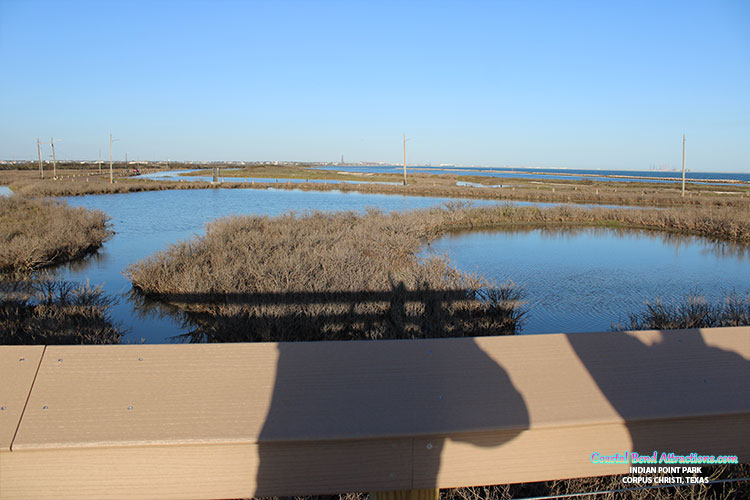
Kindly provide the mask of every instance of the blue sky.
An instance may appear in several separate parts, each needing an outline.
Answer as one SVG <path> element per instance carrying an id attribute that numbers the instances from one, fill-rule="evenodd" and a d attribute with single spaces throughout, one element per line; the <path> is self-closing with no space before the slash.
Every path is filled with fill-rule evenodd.
<path id="1" fill-rule="evenodd" d="M 171 2 L 47 2 L 0 0 L 0 159 L 35 158 L 37 137 L 63 139 L 55 148 L 59 158 L 84 159 L 108 154 L 108 133 L 116 135 L 115 157 L 137 159 L 339 161 L 401 161 L 401 133 L 409 136 L 409 162 L 590 168 L 648 169 L 650 165 L 680 166 L 682 134 L 688 134 L 688 168 L 695 171 L 750 172 L 750 1 L 614 2 L 509 1 L 485 2 L 357 1 Z"/>

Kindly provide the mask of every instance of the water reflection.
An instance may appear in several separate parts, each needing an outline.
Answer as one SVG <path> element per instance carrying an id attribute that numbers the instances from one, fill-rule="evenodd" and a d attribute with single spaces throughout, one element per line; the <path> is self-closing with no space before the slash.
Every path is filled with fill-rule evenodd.
<path id="1" fill-rule="evenodd" d="M 524 333 L 603 331 L 626 321 L 629 315 L 643 310 L 646 302 L 660 299 L 666 303 L 682 301 L 690 292 L 697 292 L 710 302 L 716 302 L 733 293 L 744 295 L 750 288 L 750 249 L 746 246 L 692 236 L 652 231 L 615 228 L 556 227 L 512 227 L 499 230 L 451 233 L 431 243 L 424 253 L 445 253 L 459 270 L 478 273 L 495 282 L 513 281 L 523 291 L 528 304 Z"/>
<path id="2" fill-rule="evenodd" d="M 531 234 L 537 231 L 543 241 L 566 240 L 589 236 L 606 238 L 613 235 L 619 238 L 628 238 L 637 237 L 652 238 L 660 242 L 665 246 L 673 247 L 677 255 L 681 249 L 690 250 L 697 247 L 702 254 L 720 259 L 733 258 L 743 261 L 750 261 L 750 247 L 737 243 L 683 234 L 652 230 L 610 227 L 587 227 L 573 226 L 541 227 L 529 226 L 525 227 L 517 226 L 511 226 L 489 230 L 464 230 L 452 231 L 449 236 L 475 235 L 482 234 L 490 235 L 499 233 L 510 234 Z"/>
<path id="3" fill-rule="evenodd" d="M 214 342 L 282 342 L 331 340 L 429 338 L 501 335 L 514 333 L 524 314 L 520 297 L 510 288 L 435 288 L 421 285 L 414 289 L 407 289 L 403 281 L 381 290 L 284 292 L 189 293 L 169 295 L 168 300 L 151 299 L 134 289 L 127 295 L 135 310 L 144 317 L 169 315 L 179 320 L 188 332 L 177 336 L 171 340 L 193 343 Z"/>
<path id="4" fill-rule="evenodd" d="M 67 262 L 58 267 L 53 269 L 52 272 L 59 273 L 64 270 L 68 272 L 79 272 L 84 271 L 93 266 L 101 266 L 105 265 L 110 261 L 111 257 L 108 253 L 98 250 L 97 251 L 91 252 L 76 260 Z"/>

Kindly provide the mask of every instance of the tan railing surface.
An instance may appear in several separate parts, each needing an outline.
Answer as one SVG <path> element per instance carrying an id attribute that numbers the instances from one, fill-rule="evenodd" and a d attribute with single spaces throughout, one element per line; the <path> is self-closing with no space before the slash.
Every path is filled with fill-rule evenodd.
<path id="1" fill-rule="evenodd" d="M 744 462 L 750 461 L 750 327 L 697 330 L 568 334 L 424 340 L 178 345 L 59 346 L 0 346 L 0 498 L 231 498 L 365 491 L 412 490 L 558 479 L 628 472 L 629 464 L 592 464 L 592 454 L 673 452 L 677 454 L 736 455 Z"/>

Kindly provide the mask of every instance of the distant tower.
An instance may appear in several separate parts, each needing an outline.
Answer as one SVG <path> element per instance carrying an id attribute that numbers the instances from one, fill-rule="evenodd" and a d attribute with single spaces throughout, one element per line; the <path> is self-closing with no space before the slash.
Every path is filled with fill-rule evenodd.
<path id="1" fill-rule="evenodd" d="M 344 156 L 342 153 L 341 157 L 341 161 L 340 164 L 343 165 L 344 163 Z"/>

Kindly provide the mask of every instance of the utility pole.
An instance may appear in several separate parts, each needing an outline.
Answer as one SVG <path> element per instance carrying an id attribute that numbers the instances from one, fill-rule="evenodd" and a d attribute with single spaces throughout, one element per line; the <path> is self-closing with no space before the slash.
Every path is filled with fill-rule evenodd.
<path id="1" fill-rule="evenodd" d="M 38 137 L 37 141 L 38 157 L 39 161 L 40 179 L 44 179 L 43 168 L 43 164 L 42 160 L 40 143 L 40 139 Z"/>
<path id="2" fill-rule="evenodd" d="M 99 157 L 98 162 L 99 172 L 101 175 L 102 169 L 101 154 L 101 150 L 99 147 Z"/>
<path id="3" fill-rule="evenodd" d="M 127 169 L 128 161 L 128 154 L 126 151 L 125 156 L 125 166 Z"/>
<path id="4" fill-rule="evenodd" d="M 406 159 L 406 137 L 404 133 L 403 135 L 403 152 L 404 156 L 403 165 L 403 174 L 404 176 L 403 181 L 403 185 L 406 186 L 407 184 L 407 180 Z"/>
<path id="5" fill-rule="evenodd" d="M 683 196 L 684 198 L 685 192 L 685 144 L 686 140 L 685 138 L 685 134 L 683 134 L 683 141 L 682 162 L 682 192 L 681 196 Z"/>
<path id="6" fill-rule="evenodd" d="M 54 146 L 54 140 L 51 136 L 51 140 L 50 142 L 52 150 L 53 162 L 53 178 L 57 179 L 56 178 L 56 162 Z"/>
<path id="7" fill-rule="evenodd" d="M 113 140 L 111 132 L 110 135 L 110 139 L 109 143 L 110 147 L 110 181 L 111 185 L 114 181 L 113 180 L 113 172 L 112 151 L 112 146 Z"/>

